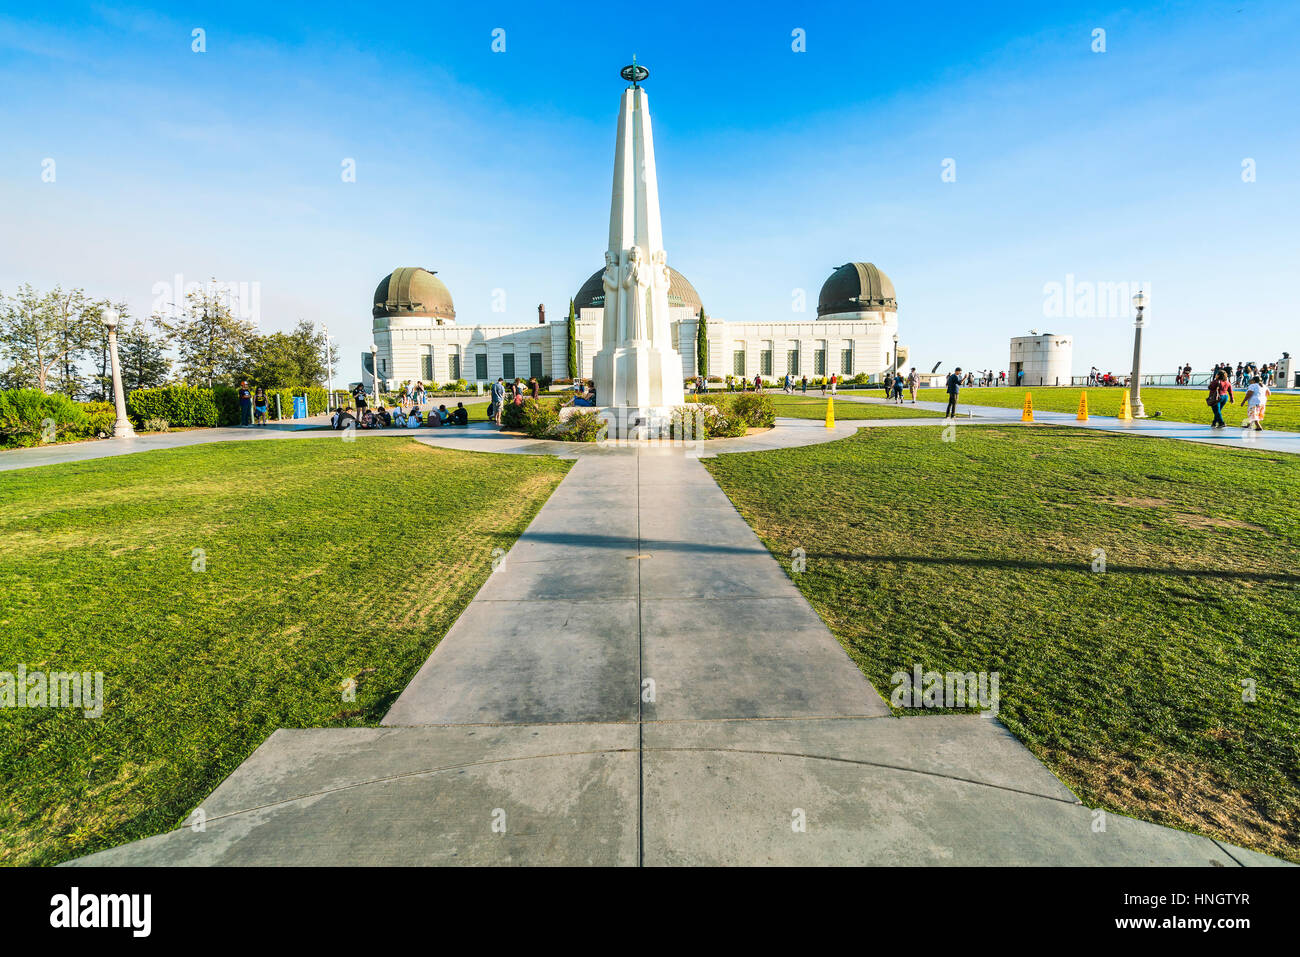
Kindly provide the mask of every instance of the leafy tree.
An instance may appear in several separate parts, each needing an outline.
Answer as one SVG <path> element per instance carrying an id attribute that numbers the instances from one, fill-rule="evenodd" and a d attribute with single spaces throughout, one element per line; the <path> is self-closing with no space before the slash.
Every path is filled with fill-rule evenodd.
<path id="1" fill-rule="evenodd" d="M 578 375 L 576 324 L 576 314 L 573 300 L 571 298 L 567 322 L 567 370 L 569 378 L 576 380 Z"/>
<path id="2" fill-rule="evenodd" d="M 696 349 L 696 359 L 698 374 L 707 378 L 709 373 L 708 364 L 707 323 L 703 307 L 701 307 L 697 326 Z"/>
<path id="3" fill-rule="evenodd" d="M 128 391 L 136 389 L 159 387 L 166 382 L 172 362 L 165 354 L 168 344 L 166 333 L 152 331 L 149 323 L 141 319 L 133 319 L 128 326 L 125 322 L 119 323 L 118 336 L 119 357 L 124 389 Z M 127 317 L 124 303 L 117 307 L 123 319 Z M 107 388 L 103 391 L 106 395 L 111 388 L 111 368 Z"/>
<path id="4" fill-rule="evenodd" d="M 298 388 L 324 385 L 327 376 L 323 337 L 309 320 L 300 320 L 290 333 L 278 332 L 266 335 L 253 335 L 248 341 L 246 355 L 241 366 L 240 378 L 265 387 Z M 331 352 L 336 354 L 336 348 L 331 345 Z"/>
<path id="5" fill-rule="evenodd" d="M 189 292 L 181 314 L 169 319 L 158 318 L 158 324 L 169 334 L 178 352 L 182 377 L 190 384 L 211 386 L 234 381 L 247 364 L 249 343 L 256 333 L 251 323 L 233 314 L 228 294 L 215 283 Z"/>
<path id="6" fill-rule="evenodd" d="M 5 382 L 33 385 L 43 392 L 49 392 L 52 384 L 70 397 L 81 391 L 83 383 L 78 363 L 92 346 L 104 303 L 89 301 L 80 288 L 65 292 L 59 287 L 41 296 L 30 284 L 22 284 L 14 297 L 0 301 L 0 348 L 8 359 Z"/>

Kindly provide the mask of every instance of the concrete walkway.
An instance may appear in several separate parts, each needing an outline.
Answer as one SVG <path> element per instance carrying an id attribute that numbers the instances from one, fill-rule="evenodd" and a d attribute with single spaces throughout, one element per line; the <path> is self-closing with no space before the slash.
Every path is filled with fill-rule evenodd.
<path id="1" fill-rule="evenodd" d="M 1279 861 L 1219 842 L 1113 815 L 1098 832 L 1092 814 L 995 720 L 973 716 L 896 718 L 690 451 L 650 447 L 567 449 L 550 445 L 550 452 L 579 452 L 575 466 L 389 711 L 379 729 L 278 730 L 203 803 L 203 830 L 184 828 L 75 861 L 82 865 L 153 864 L 1127 864 L 1254 865 Z M 776 430 L 736 443 L 805 444 L 841 434 L 783 421 Z M 455 439 L 502 451 L 536 452 L 489 430 L 471 430 Z"/>

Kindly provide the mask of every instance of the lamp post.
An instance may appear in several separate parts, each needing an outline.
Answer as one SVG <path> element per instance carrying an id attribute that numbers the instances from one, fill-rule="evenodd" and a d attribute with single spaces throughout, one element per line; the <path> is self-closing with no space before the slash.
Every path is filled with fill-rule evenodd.
<path id="1" fill-rule="evenodd" d="M 895 379 L 897 376 L 899 367 L 898 358 L 898 348 L 899 336 L 897 332 L 895 332 L 892 337 L 893 343 L 893 372 Z"/>
<path id="2" fill-rule="evenodd" d="M 102 313 L 102 321 L 107 330 L 114 392 L 114 399 L 117 418 L 114 427 L 113 436 L 119 438 L 133 438 L 136 434 L 127 416 L 117 345 L 116 329 L 119 321 L 119 312 L 110 306 Z"/>
<path id="3" fill-rule="evenodd" d="M 372 342 L 370 349 L 372 357 L 372 374 L 374 398 L 373 403 L 376 407 L 378 406 L 379 396 L 378 371 L 377 358 L 377 344 Z"/>
<path id="4" fill-rule="evenodd" d="M 330 339 L 327 326 L 322 323 L 322 331 L 325 347 L 325 362 L 327 370 L 327 413 L 331 411 L 334 400 L 332 388 L 332 368 Z"/>
<path id="5" fill-rule="evenodd" d="M 1141 340 L 1144 323 L 1144 311 L 1147 301 L 1145 294 L 1139 289 L 1132 301 L 1136 311 L 1133 356 L 1130 386 L 1130 400 L 1132 415 L 1136 418 L 1143 418 L 1145 415 L 1140 393 Z"/>

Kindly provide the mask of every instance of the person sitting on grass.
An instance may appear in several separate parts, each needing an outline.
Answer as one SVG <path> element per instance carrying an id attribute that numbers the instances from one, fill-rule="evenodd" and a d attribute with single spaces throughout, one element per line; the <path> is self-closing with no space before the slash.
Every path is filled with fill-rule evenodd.
<path id="1" fill-rule="evenodd" d="M 407 428 L 419 428 L 422 424 L 422 414 L 419 408 L 415 407 L 407 415 L 405 424 Z"/>
<path id="2" fill-rule="evenodd" d="M 391 413 L 387 410 L 381 401 L 375 414 L 376 422 L 376 427 L 391 427 L 393 422 Z"/>
<path id="3" fill-rule="evenodd" d="M 468 413 L 462 402 L 458 402 L 456 409 L 451 412 L 451 419 L 454 425 L 464 426 L 468 424 Z"/>
<path id="4" fill-rule="evenodd" d="M 437 409 L 432 408 L 425 414 L 425 426 L 433 428 L 441 427 L 444 423 Z"/>
<path id="5" fill-rule="evenodd" d="M 449 423 L 450 415 L 444 403 L 438 407 L 437 416 L 440 425 L 445 425 Z"/>
<path id="6" fill-rule="evenodd" d="M 358 423 L 358 421 L 351 407 L 336 409 L 331 421 L 332 427 L 337 430 L 351 427 L 355 428 Z"/>

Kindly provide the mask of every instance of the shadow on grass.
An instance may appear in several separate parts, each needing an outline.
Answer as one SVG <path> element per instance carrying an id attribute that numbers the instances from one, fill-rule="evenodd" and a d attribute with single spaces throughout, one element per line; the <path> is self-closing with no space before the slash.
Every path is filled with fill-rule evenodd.
<path id="1" fill-rule="evenodd" d="M 1092 570 L 1087 562 L 1053 562 L 1038 560 L 953 556 L 881 555 L 840 553 L 826 553 L 815 556 L 860 564 L 875 563 L 906 563 L 939 566 L 986 568 L 1005 570 L 1073 572 L 1088 575 L 1103 574 Z M 1104 574 L 1124 574 L 1240 581 L 1295 583 L 1300 582 L 1300 574 L 1275 572 L 1254 572 L 1215 568 L 1209 569 L 1125 565 L 1107 562 Z"/>

